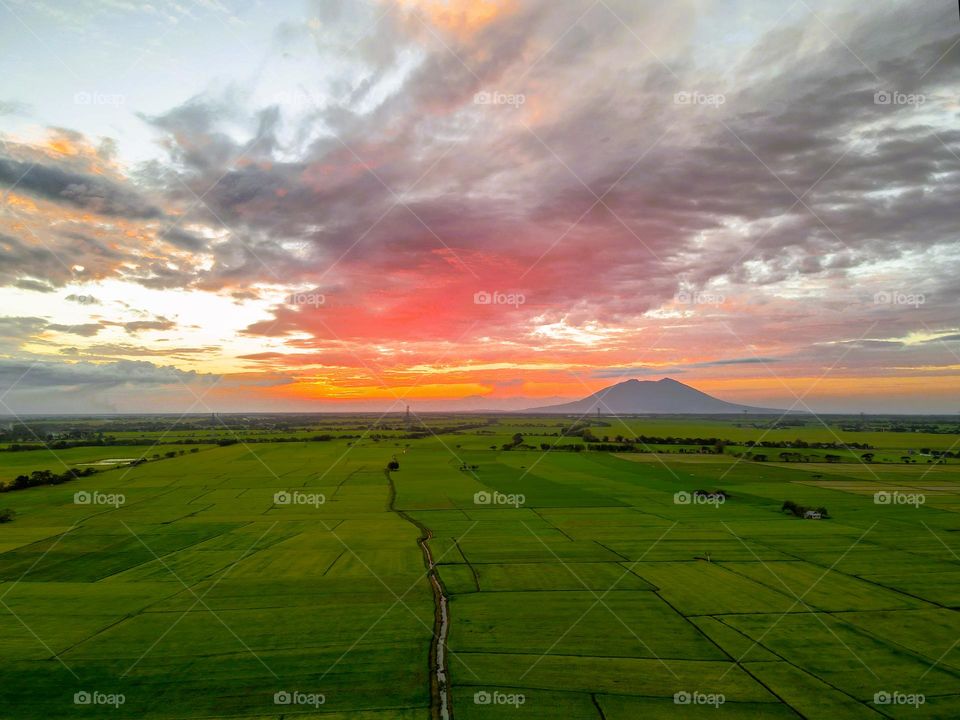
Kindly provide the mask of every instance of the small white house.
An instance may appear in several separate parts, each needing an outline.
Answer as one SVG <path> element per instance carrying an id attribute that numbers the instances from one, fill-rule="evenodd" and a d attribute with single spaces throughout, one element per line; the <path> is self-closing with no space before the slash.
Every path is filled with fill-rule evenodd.
<path id="1" fill-rule="evenodd" d="M 817 520 L 822 519 L 822 515 L 820 511 L 808 510 L 804 514 L 804 519 L 813 519 Z"/>

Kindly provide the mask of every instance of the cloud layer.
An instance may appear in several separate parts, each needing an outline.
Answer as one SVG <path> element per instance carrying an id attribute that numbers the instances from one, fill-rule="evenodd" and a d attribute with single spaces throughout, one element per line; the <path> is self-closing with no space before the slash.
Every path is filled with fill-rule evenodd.
<path id="1" fill-rule="evenodd" d="M 43 141 L 6 136 L 0 157 L 0 181 L 9 212 L 0 220 L 0 283 L 19 289 L 25 302 L 36 293 L 98 297 L 97 284 L 116 282 L 155 291 L 216 293 L 257 309 L 224 350 L 248 373 L 283 380 L 275 400 L 379 397 L 384 389 L 455 396 L 581 396 L 621 373 L 685 372 L 710 384 L 738 378 L 745 402 L 770 402 L 836 378 L 916 378 L 915 409 L 929 406 L 937 379 L 957 377 L 957 195 L 960 190 L 960 107 L 953 78 L 957 9 L 948 2 L 790 6 L 683 2 L 670 3 L 604 2 L 588 7 L 544 1 L 420 2 L 317 2 L 307 17 L 283 13 L 265 39 L 258 76 L 217 85 L 164 110 L 124 108 L 153 142 L 153 160 L 129 164 L 115 141 L 54 127 Z M 215 327 L 217 317 L 168 317 L 160 306 L 147 318 L 120 317 L 95 304 L 71 300 L 98 318 L 84 323 L 11 312 L 8 358 L 73 348 L 77 358 L 126 360 L 179 341 L 188 328 Z M 153 344 L 93 343 L 103 328 L 152 334 Z M 847 395 L 832 385 L 823 407 L 839 408 Z M 281 62 L 297 62 L 299 83 L 276 70 Z M 201 360 L 176 360 L 182 370 L 205 369 Z"/>

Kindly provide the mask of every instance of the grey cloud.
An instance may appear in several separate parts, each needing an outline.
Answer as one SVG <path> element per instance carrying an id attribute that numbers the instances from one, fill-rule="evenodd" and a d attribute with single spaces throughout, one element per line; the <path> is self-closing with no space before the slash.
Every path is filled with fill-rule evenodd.
<path id="1" fill-rule="evenodd" d="M 147 321 L 138 321 L 128 322 L 123 324 L 124 329 L 129 333 L 133 334 L 147 330 L 169 330 L 176 327 L 176 323 L 165 318 L 159 318 L 159 319 Z"/>
<path id="2" fill-rule="evenodd" d="M 108 343 L 103 343 L 90 346 L 84 349 L 83 354 L 89 359 L 107 360 L 117 356 L 139 356 L 172 357 L 212 354 L 220 352 L 220 348 L 216 346 L 192 347 L 167 347 L 160 349 L 150 348 L 128 344 Z"/>
<path id="3" fill-rule="evenodd" d="M 161 213 L 157 207 L 147 201 L 135 191 L 99 176 L 72 171 L 50 165 L 0 158 L 0 184 L 15 186 L 19 190 L 52 201 L 66 204 L 103 215 L 146 219 L 158 217 Z"/>
<path id="4" fill-rule="evenodd" d="M 171 227 L 160 232 L 159 237 L 180 249 L 192 252 L 197 252 L 201 250 L 206 246 L 206 240 L 177 227 Z"/>
<path id="5" fill-rule="evenodd" d="M 16 317 L 9 316 L 5 317 L 0 317 L 0 338 L 19 342 L 32 336 L 43 329 L 48 323 L 45 319 L 37 317 Z"/>
<path id="6" fill-rule="evenodd" d="M 23 278 L 18 280 L 14 283 L 16 287 L 25 290 L 46 293 L 54 291 L 54 287 L 47 283 L 47 282 L 34 280 L 27 278 Z"/>
<path id="7" fill-rule="evenodd" d="M 96 335 L 104 328 L 104 323 L 84 323 L 75 325 L 53 324 L 47 325 L 45 329 L 53 331 L 89 337 Z"/>
<path id="8" fill-rule="evenodd" d="M 137 255 L 132 251 L 120 251 L 101 241 L 79 232 L 37 227 L 22 239 L 0 232 L 0 252 L 3 256 L 3 261 L 0 265 L 0 285 L 16 285 L 23 282 L 32 283 L 41 282 L 54 287 L 61 287 L 77 280 L 94 280 L 119 274 L 126 263 L 137 267 Z M 83 272 L 78 271 L 75 266 L 83 266 Z"/>
<path id="9" fill-rule="evenodd" d="M 171 366 L 160 366 L 144 361 L 123 360 L 99 364 L 84 362 L 71 363 L 42 360 L 31 362 L 24 360 L 10 360 L 0 359 L 0 387 L 9 387 L 15 383 L 18 390 L 61 388 L 94 387 L 102 389 L 119 386 L 152 386 L 214 381 L 217 376 L 189 371 L 183 371 Z"/>
<path id="10" fill-rule="evenodd" d="M 943 130 L 909 106 L 875 106 L 872 93 L 885 88 L 936 95 L 950 92 L 949 58 L 919 81 L 955 39 L 955 11 L 942 4 L 895 3 L 829 17 L 842 41 L 807 16 L 762 35 L 749 55 L 723 71 L 697 66 L 696 38 L 687 35 L 692 2 L 659 6 L 626 0 L 593 6 L 531 0 L 472 36 L 447 38 L 449 50 L 429 37 L 418 19 L 392 6 L 372 30 L 363 4 L 328 0 L 316 10 L 324 25 L 316 37 L 297 25 L 277 28 L 278 48 L 317 41 L 321 53 L 339 53 L 348 67 L 331 101 L 304 114 L 293 147 L 281 147 L 282 104 L 250 112 L 250 95 L 233 86 L 145 119 L 159 134 L 170 155 L 137 177 L 168 203 L 187 207 L 204 198 L 182 221 L 230 232 L 214 245 L 176 226 L 160 233 L 161 239 L 188 253 L 208 248 L 214 262 L 208 271 L 154 257 L 137 263 L 123 275 L 148 287 L 244 288 L 258 282 L 308 283 L 340 259 L 336 272 L 354 294 L 404 287 L 393 269 L 417 267 L 447 244 L 475 271 L 512 280 L 548 251 L 528 280 L 537 302 L 610 322 L 629 323 L 674 294 L 682 270 L 698 285 L 717 280 L 760 291 L 803 276 L 840 284 L 857 268 L 954 245 L 960 175 L 950 151 L 960 152 L 960 131 Z M 527 129 L 511 107 L 475 107 L 471 97 L 480 89 L 524 93 L 544 110 Z M 415 44 L 423 53 L 423 61 L 371 109 L 369 100 L 400 54 Z M 922 311 L 927 321 L 946 315 L 955 269 L 946 261 L 924 269 L 941 292 Z M 673 95 L 697 87 L 727 95 L 721 109 L 677 108 Z M 63 276 L 37 248 L 29 248 L 52 281 L 62 283 Z M 656 44 L 669 69 L 638 48 L 637 34 Z M 517 258 L 516 267 L 484 267 L 486 256 Z M 27 177 L 47 193 L 65 183 L 60 179 Z M 112 206 L 136 206 L 132 189 Z M 880 81 L 851 54 L 851 48 L 880 76 Z M 93 193 L 83 191 L 68 201 L 85 203 Z"/>

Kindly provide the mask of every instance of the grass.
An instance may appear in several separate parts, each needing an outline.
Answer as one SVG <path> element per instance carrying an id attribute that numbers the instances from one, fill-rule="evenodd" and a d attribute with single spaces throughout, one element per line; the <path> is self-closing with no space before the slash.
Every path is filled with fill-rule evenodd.
<path id="1" fill-rule="evenodd" d="M 159 452 L 161 459 L 101 472 L 67 484 L 5 493 L 0 503 L 18 514 L 0 529 L 0 645 L 5 655 L 0 704 L 16 718 L 399 718 L 431 718 L 430 653 L 435 607 L 413 523 L 392 509 L 384 465 L 397 454 L 395 508 L 432 530 L 430 544 L 450 606 L 448 669 L 456 718 L 585 718 L 684 717 L 775 718 L 960 717 L 960 558 L 956 532 L 960 498 L 960 465 L 756 463 L 715 455 L 498 450 L 516 432 L 553 444 L 559 419 L 525 418 L 431 438 L 235 444 L 162 460 L 164 448 L 114 446 L 0 453 L 2 476 L 78 463 Z M 767 432 L 738 421 L 628 419 L 630 430 L 651 435 L 714 435 L 746 440 Z M 873 432 L 878 457 L 919 446 L 949 448 L 955 435 Z M 677 504 L 675 492 L 723 489 L 729 497 L 722 505 Z M 125 703 L 115 709 L 72 702 L 76 691 L 123 693 Z M 829 520 L 804 520 L 779 512 L 784 499 L 830 510 Z M 873 704 L 881 691 L 924 694 L 921 707 Z M 76 491 L 123 494 L 120 506 L 73 504 Z M 921 506 L 874 503 L 877 491 L 924 493 Z M 275 692 L 322 693 L 323 705 L 276 705 Z M 273 495 L 284 491 L 324 497 L 322 503 L 277 505 Z M 720 706 L 674 703 L 677 692 L 724 697 Z M 476 492 L 523 498 L 523 502 L 476 504 Z M 814 440 L 824 429 L 811 426 L 771 431 Z M 328 421 L 299 431 L 307 436 L 347 425 Z M 483 696 L 524 698 L 522 704 L 483 703 Z M 130 432 L 152 443 L 163 433 Z"/>

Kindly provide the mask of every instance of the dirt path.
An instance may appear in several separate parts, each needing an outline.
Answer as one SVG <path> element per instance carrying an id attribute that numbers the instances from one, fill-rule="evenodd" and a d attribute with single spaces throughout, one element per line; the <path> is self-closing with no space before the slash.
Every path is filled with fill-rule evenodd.
<path id="1" fill-rule="evenodd" d="M 406 521 L 417 527 L 421 534 L 417 541 L 421 550 L 434 597 L 435 611 L 433 634 L 429 656 L 431 687 L 431 715 L 434 720 L 452 720 L 453 714 L 449 691 L 447 659 L 446 654 L 449 629 L 449 602 L 436 568 L 429 541 L 433 536 L 432 531 L 420 522 L 395 506 L 396 496 L 396 487 L 390 471 L 384 470 L 390 487 L 389 509 L 397 514 Z"/>

